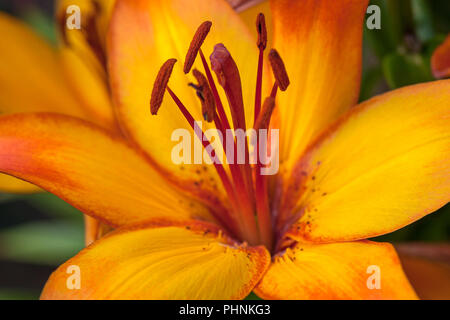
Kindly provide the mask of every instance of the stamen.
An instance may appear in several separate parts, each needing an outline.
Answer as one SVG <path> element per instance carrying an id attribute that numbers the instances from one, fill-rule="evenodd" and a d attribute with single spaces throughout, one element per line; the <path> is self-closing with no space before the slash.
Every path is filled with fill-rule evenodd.
<path id="1" fill-rule="evenodd" d="M 151 96 L 150 105 L 151 114 L 156 115 L 163 101 L 164 96 L 168 83 L 170 77 L 174 66 L 177 60 L 175 59 L 168 59 L 163 65 L 160 69 L 156 78 L 153 88 Z"/>
<path id="2" fill-rule="evenodd" d="M 275 49 L 271 49 L 269 53 L 269 61 L 270 61 L 274 76 L 281 91 L 285 91 L 289 85 L 290 81 L 283 61 L 278 53 Z"/>
<path id="3" fill-rule="evenodd" d="M 260 113 L 256 122 L 254 128 L 257 132 L 261 129 L 266 129 L 269 127 L 270 121 L 273 111 L 275 107 L 275 99 L 271 97 L 267 97 L 264 102 L 261 113 Z"/>
<path id="4" fill-rule="evenodd" d="M 183 70 L 185 74 L 189 73 L 194 63 L 197 56 L 199 50 L 209 32 L 213 22 L 208 21 L 204 21 L 198 28 L 191 42 L 187 53 Z"/>
<path id="5" fill-rule="evenodd" d="M 278 88 L 278 82 L 275 82 L 272 88 L 270 96 L 275 99 L 277 94 Z"/>
<path id="6" fill-rule="evenodd" d="M 201 72 L 194 68 L 193 74 L 197 81 L 198 85 L 189 84 L 195 88 L 202 105 L 202 112 L 204 119 L 208 122 L 212 122 L 215 118 L 216 110 L 216 106 L 214 97 L 210 87 L 206 78 Z"/>
<path id="7" fill-rule="evenodd" d="M 258 34 L 258 38 L 257 45 L 259 48 L 258 64 L 255 96 L 254 119 L 254 124 L 255 124 L 260 112 L 261 107 L 262 85 L 263 68 L 264 58 L 264 51 L 266 47 L 267 43 L 267 31 L 265 22 L 265 18 L 264 14 L 260 13 L 257 17 L 256 24 Z"/>
<path id="8" fill-rule="evenodd" d="M 270 120 L 275 104 L 275 97 L 268 97 L 265 101 L 261 111 L 262 83 L 264 56 L 264 50 L 267 44 L 267 30 L 264 15 L 261 13 L 257 16 L 256 25 L 258 36 L 257 45 L 259 49 L 257 76 L 255 96 L 254 121 L 254 128 L 258 135 L 258 142 L 267 145 L 267 141 L 261 141 L 260 129 L 265 129 L 269 126 Z M 258 161 L 254 169 L 254 185 L 256 204 L 256 209 L 258 220 L 258 227 L 260 240 L 270 251 L 272 248 L 273 237 L 271 223 L 270 211 L 268 199 L 267 180 L 266 176 L 261 175 L 262 163 Z M 258 154 L 259 144 L 254 145 L 256 154 Z"/>
<path id="9" fill-rule="evenodd" d="M 263 13 L 259 13 L 257 17 L 256 24 L 258 35 L 257 46 L 260 48 L 265 49 L 267 44 L 267 32 L 265 20 L 265 17 Z"/>

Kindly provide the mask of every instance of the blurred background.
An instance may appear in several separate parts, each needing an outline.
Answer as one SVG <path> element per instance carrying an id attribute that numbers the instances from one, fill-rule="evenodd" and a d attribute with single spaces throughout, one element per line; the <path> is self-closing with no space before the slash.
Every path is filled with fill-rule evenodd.
<path id="1" fill-rule="evenodd" d="M 53 195 L 46 193 L 27 195 L 0 194 L 0 299 L 37 299 L 50 273 L 60 264 L 77 253 L 84 245 L 83 218 L 81 213 Z M 378 0 L 370 2 L 381 7 L 381 30 L 372 30 L 364 29 L 364 55 L 363 78 L 360 97 L 361 102 L 378 93 L 411 84 L 433 80 L 430 68 L 430 58 L 433 51 L 443 40 L 450 31 L 450 1 L 436 0 Z M 53 16 L 54 0 L 1 0 L 0 10 L 16 16 L 24 21 L 54 45 L 58 45 Z M 395 242 L 448 242 L 450 238 L 450 204 L 438 211 L 403 229 L 386 236 L 380 237 L 375 240 Z M 229 1 L 238 7 L 245 1 Z"/>

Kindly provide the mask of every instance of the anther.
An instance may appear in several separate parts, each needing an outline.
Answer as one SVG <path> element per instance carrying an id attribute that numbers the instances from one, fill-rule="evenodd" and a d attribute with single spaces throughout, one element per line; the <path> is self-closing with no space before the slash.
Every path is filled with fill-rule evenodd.
<path id="1" fill-rule="evenodd" d="M 289 85 L 290 81 L 283 61 L 278 53 L 275 49 L 271 49 L 269 53 L 269 61 L 270 61 L 274 76 L 281 91 L 285 91 Z"/>
<path id="2" fill-rule="evenodd" d="M 275 99 L 272 97 L 267 97 L 264 102 L 262 109 L 255 123 L 254 128 L 257 131 L 261 129 L 266 129 L 269 127 L 270 121 L 273 111 L 275 107 Z"/>
<path id="3" fill-rule="evenodd" d="M 164 94 L 175 63 L 176 63 L 177 59 L 168 59 L 162 66 L 159 71 L 154 84 L 151 96 L 150 105 L 151 114 L 156 115 L 163 101 Z"/>
<path id="4" fill-rule="evenodd" d="M 197 56 L 199 50 L 209 32 L 213 22 L 208 21 L 204 21 L 198 28 L 191 42 L 187 53 L 183 70 L 185 74 L 189 73 L 194 63 Z"/>
<path id="5" fill-rule="evenodd" d="M 257 17 L 256 24 L 256 26 L 258 34 L 257 46 L 260 48 L 265 49 L 267 44 L 267 30 L 265 21 L 265 17 L 263 13 L 259 13 Z"/>
<path id="6" fill-rule="evenodd" d="M 214 121 L 215 114 L 215 110 L 216 106 L 215 103 L 214 96 L 210 87 L 209 86 L 207 78 L 199 71 L 197 69 L 193 69 L 193 74 L 196 79 L 198 83 L 197 85 L 193 84 L 189 85 L 196 89 L 196 93 L 200 100 L 202 105 L 202 113 L 205 121 L 210 122 Z"/>

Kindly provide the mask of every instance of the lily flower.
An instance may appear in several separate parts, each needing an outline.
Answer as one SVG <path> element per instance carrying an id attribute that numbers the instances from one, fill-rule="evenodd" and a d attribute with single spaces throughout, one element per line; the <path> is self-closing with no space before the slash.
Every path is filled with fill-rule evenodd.
<path id="1" fill-rule="evenodd" d="M 27 113 L 0 116 L 0 171 L 32 183 L 55 194 L 83 212 L 114 229 L 58 268 L 50 277 L 41 295 L 41 299 L 243 299 L 252 291 L 264 299 L 416 299 L 417 295 L 405 275 L 393 245 L 366 240 L 399 229 L 444 206 L 450 197 L 450 80 L 443 80 L 406 87 L 375 97 L 357 106 L 361 72 L 362 30 L 368 1 L 343 0 L 299 1 L 275 0 L 264 16 L 272 16 L 273 26 L 258 14 L 256 26 L 257 37 L 225 1 L 149 0 L 117 0 L 109 26 L 106 55 L 109 83 L 120 133 L 76 117 L 52 113 Z M 204 128 L 276 128 L 280 130 L 279 154 L 280 170 L 276 176 L 262 176 L 247 163 L 240 165 L 177 165 L 171 160 L 172 131 L 182 128 L 191 129 L 195 121 L 204 118 L 209 121 Z M 79 267 L 79 289 L 68 285 L 71 266 Z M 184 63 L 184 68 L 175 64 L 176 59 Z M 211 54 L 209 63 L 204 53 Z"/>

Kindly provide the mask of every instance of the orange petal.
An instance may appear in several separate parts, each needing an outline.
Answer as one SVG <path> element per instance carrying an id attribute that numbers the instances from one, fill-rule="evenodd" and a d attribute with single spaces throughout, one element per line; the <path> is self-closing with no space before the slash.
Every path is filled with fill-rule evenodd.
<path id="1" fill-rule="evenodd" d="M 450 244 L 412 244 L 408 243 L 396 245 L 405 273 L 420 298 L 427 300 L 450 300 Z"/>
<path id="2" fill-rule="evenodd" d="M 187 219 L 197 217 L 201 219 L 210 219 L 209 213 L 201 206 L 176 192 L 148 163 L 141 155 L 122 140 L 91 124 L 71 117 L 53 114 L 20 114 L 0 117 L 0 171 L 31 182 L 58 196 L 83 212 L 115 227 L 130 224 L 157 217 L 171 217 L 177 219 Z"/>
<path id="3" fill-rule="evenodd" d="M 394 248 L 389 243 L 379 243 L 367 241 L 314 245 L 302 244 L 298 243 L 294 248 L 288 249 L 272 263 L 268 271 L 256 288 L 254 293 L 265 299 L 401 299 L 413 299 L 417 298 L 402 270 L 401 265 Z"/>
<path id="4" fill-rule="evenodd" d="M 131 137 L 145 149 L 152 159 L 166 171 L 166 175 L 183 188 L 187 188 L 194 193 L 207 190 L 208 194 L 223 197 L 223 190 L 214 187 L 221 184 L 212 166 L 187 165 L 183 166 L 175 164 L 171 157 L 172 148 L 178 143 L 170 140 L 175 129 L 186 129 L 191 132 L 191 128 L 167 94 L 157 116 L 150 116 L 149 104 L 152 86 L 161 65 L 169 58 L 175 58 L 179 61 L 172 74 L 169 85 L 187 107 L 195 119 L 200 121 L 203 119 L 200 102 L 192 88 L 188 87 L 188 82 L 196 82 L 194 77 L 183 73 L 182 66 L 192 38 L 200 23 L 209 20 L 213 22 L 212 28 L 202 47 L 206 57 L 212 52 L 214 45 L 220 42 L 225 44 L 235 59 L 241 73 L 244 98 L 248 107 L 254 104 L 254 91 L 256 79 L 257 57 L 256 39 L 252 36 L 238 16 L 224 0 L 210 1 L 175 0 L 161 1 L 118 1 L 113 15 L 109 37 L 109 52 L 113 92 L 116 100 L 118 114 L 123 126 Z M 193 68 L 203 69 L 199 56 Z M 247 119 L 254 119 L 249 107 L 246 111 Z M 203 120 L 203 131 L 211 126 Z M 222 101 L 226 104 L 226 98 L 222 95 Z"/>
<path id="5" fill-rule="evenodd" d="M 287 171 L 303 152 L 308 144 L 328 125 L 351 107 L 357 103 L 359 93 L 362 58 L 362 35 L 364 16 L 368 1 L 354 0 L 307 0 L 303 1 L 273 0 L 271 5 L 274 28 L 274 46 L 279 52 L 285 63 L 291 82 L 290 86 L 287 91 L 279 94 L 277 98 L 277 108 L 280 119 L 280 161 L 283 161 Z"/>
<path id="6" fill-rule="evenodd" d="M 431 59 L 431 66 L 433 74 L 435 78 L 443 78 L 450 77 L 450 33 L 444 41 L 434 52 Z"/>
<path id="7" fill-rule="evenodd" d="M 59 267 L 50 277 L 41 295 L 41 299 L 241 299 L 248 295 L 266 270 L 270 262 L 270 255 L 264 247 L 253 247 L 237 246 L 212 226 L 198 223 L 194 224 L 159 226 L 144 226 L 132 229 L 123 229 L 112 233 L 99 240 Z M 67 271 L 70 266 L 76 266 L 80 272 L 80 289 L 68 289 L 67 285 L 69 276 Z"/>
<path id="8" fill-rule="evenodd" d="M 323 242 L 358 240 L 389 233 L 413 222 L 445 205 L 450 198 L 450 79 L 402 88 L 376 97 L 360 105 L 338 122 L 313 145 L 298 164 L 290 182 L 285 198 L 283 211 L 288 220 L 300 216 L 299 220 L 287 233 L 292 237 L 306 241 Z"/>

